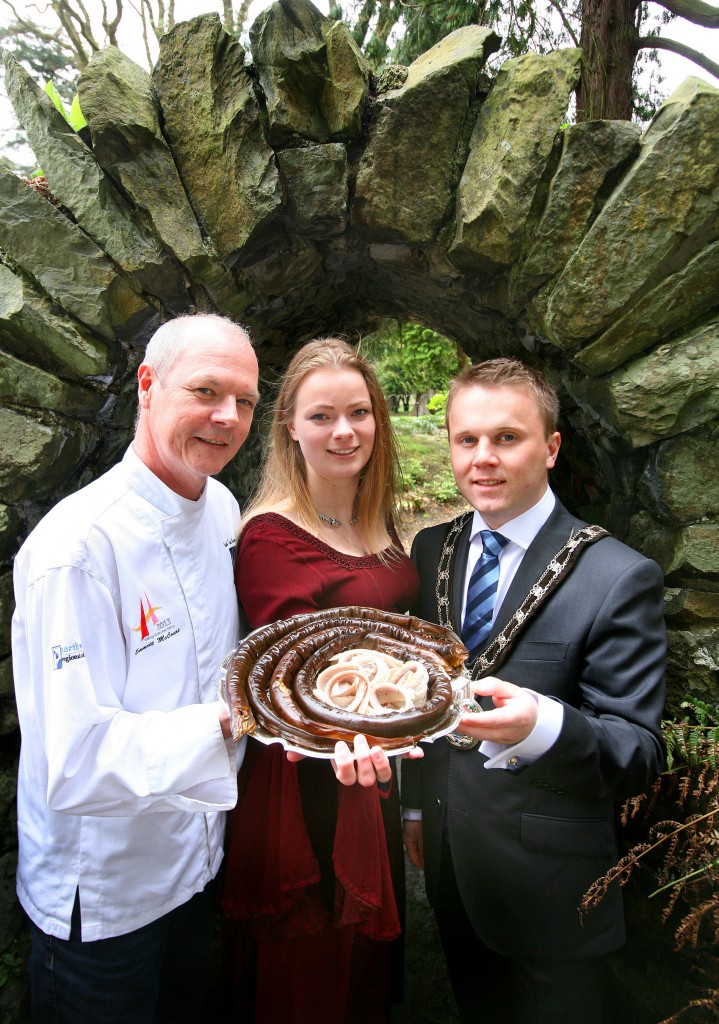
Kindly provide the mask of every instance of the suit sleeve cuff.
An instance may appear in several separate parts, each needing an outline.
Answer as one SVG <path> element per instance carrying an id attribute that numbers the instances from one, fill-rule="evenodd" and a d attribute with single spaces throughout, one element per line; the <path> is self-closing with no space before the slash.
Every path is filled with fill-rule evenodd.
<path id="1" fill-rule="evenodd" d="M 537 702 L 537 720 L 533 729 L 525 739 L 513 745 L 505 745 L 486 740 L 481 743 L 479 749 L 488 759 L 484 765 L 485 768 L 515 769 L 531 764 L 548 751 L 556 741 L 562 729 L 564 714 L 564 709 L 562 703 L 544 695 L 528 690 Z"/>

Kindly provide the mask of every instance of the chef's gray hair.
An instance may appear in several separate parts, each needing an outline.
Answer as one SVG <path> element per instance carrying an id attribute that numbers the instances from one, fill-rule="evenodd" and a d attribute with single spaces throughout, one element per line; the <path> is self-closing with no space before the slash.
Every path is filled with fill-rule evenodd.
<path id="1" fill-rule="evenodd" d="M 229 330 L 235 330 L 241 333 L 251 345 L 251 340 L 246 330 L 227 317 L 211 313 L 200 313 L 192 315 L 186 315 L 175 318 L 161 325 L 149 341 L 142 363 L 152 367 L 161 385 L 165 383 L 167 377 L 180 354 L 199 339 L 204 326 L 222 326 Z"/>

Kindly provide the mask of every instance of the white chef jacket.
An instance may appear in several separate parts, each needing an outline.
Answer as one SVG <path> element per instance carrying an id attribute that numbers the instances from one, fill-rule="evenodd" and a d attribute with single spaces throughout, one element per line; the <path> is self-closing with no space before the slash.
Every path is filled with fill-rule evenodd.
<path id="1" fill-rule="evenodd" d="M 16 605 L 12 626 L 13 665 L 22 740 L 18 787 L 19 861 L 17 883 L 19 900 L 32 920 L 47 934 L 68 939 L 76 888 L 80 894 L 83 941 L 125 934 L 160 917 L 202 890 L 218 871 L 222 856 L 225 811 L 235 806 L 237 758 L 233 744 L 222 739 L 216 690 L 220 661 L 238 642 L 238 618 L 233 576 L 233 560 L 240 510 L 229 490 L 210 478 L 198 502 L 183 498 L 164 485 L 129 448 L 122 462 L 96 481 L 59 503 L 36 527 L 16 557 L 14 574 Z"/>

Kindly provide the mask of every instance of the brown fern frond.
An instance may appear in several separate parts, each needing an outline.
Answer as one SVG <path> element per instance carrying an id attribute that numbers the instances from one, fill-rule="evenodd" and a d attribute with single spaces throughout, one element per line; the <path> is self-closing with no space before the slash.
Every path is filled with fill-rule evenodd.
<path id="1" fill-rule="evenodd" d="M 711 1010 L 716 1010 L 719 1006 L 719 989 L 710 989 L 704 998 L 692 1000 L 684 1007 L 670 1017 L 661 1021 L 660 1024 L 676 1024 L 685 1013 L 690 1009 L 701 1008 Z"/>
<path id="2" fill-rule="evenodd" d="M 708 761 L 700 765 L 695 779 L 692 791 L 692 795 L 696 800 L 700 800 L 706 794 L 707 784 L 707 776 L 710 770 L 711 770 Z"/>
<path id="3" fill-rule="evenodd" d="M 663 835 L 659 842 L 666 842 L 667 844 L 663 851 L 663 859 L 657 873 L 658 880 L 663 885 L 674 877 L 676 877 L 675 866 L 676 868 L 676 851 L 679 844 L 679 836 L 675 830 L 669 834 Z"/>
<path id="4" fill-rule="evenodd" d="M 719 773 L 717 773 L 716 768 L 709 765 L 707 765 L 707 771 L 706 776 L 702 778 L 703 792 L 700 794 L 702 798 L 707 798 L 713 796 L 719 787 Z"/>
<path id="5" fill-rule="evenodd" d="M 660 776 L 646 793 L 645 819 L 648 820 L 650 816 L 653 812 L 663 788 L 663 781 Z"/>
<path id="6" fill-rule="evenodd" d="M 691 775 L 687 773 L 687 774 L 680 776 L 679 785 L 679 791 L 678 800 L 679 806 L 683 808 L 691 791 L 692 779 Z"/>
<path id="7" fill-rule="evenodd" d="M 682 894 L 681 886 L 668 889 L 667 902 L 661 913 L 661 920 L 664 925 L 671 916 Z"/>
<path id="8" fill-rule="evenodd" d="M 709 988 L 719 973 L 719 787 L 719 706 L 691 696 L 681 705 L 691 713 L 680 722 L 662 722 L 667 749 L 667 769 L 645 795 L 628 800 L 622 810 L 621 820 L 630 835 L 644 828 L 649 841 L 633 848 L 621 864 L 620 872 L 628 877 L 643 857 L 657 886 L 649 897 L 661 896 L 661 920 L 672 927 L 677 955 L 695 958 L 705 980 L 703 994 L 660 1023 L 675 1024 L 692 1013 L 692 1020 L 719 1020 L 719 988 Z M 606 886 L 595 888 L 593 896 L 600 897 Z M 661 821 L 651 820 L 663 814 Z"/>
<path id="9" fill-rule="evenodd" d="M 657 838 L 668 837 L 676 832 L 681 826 L 681 822 L 671 819 L 663 819 L 653 823 L 648 832 L 652 838 Z"/>
<path id="10" fill-rule="evenodd" d="M 620 819 L 623 827 L 626 827 L 628 823 L 638 817 L 641 810 L 644 806 L 646 802 L 646 794 L 640 794 L 635 796 L 628 798 L 623 805 L 621 809 Z"/>
<path id="11" fill-rule="evenodd" d="M 690 910 L 681 921 L 675 933 L 676 945 L 677 950 L 688 944 L 696 948 L 698 941 L 700 928 L 707 914 L 711 911 L 715 911 L 719 906 L 719 894 L 717 894 Z"/>
<path id="12" fill-rule="evenodd" d="M 41 174 L 31 178 L 27 177 L 20 178 L 23 182 L 47 200 L 53 205 L 57 207 L 61 206 L 60 202 L 50 190 L 46 177 Z"/>
<path id="13" fill-rule="evenodd" d="M 583 919 L 584 915 L 601 901 L 611 884 L 618 882 L 620 886 L 625 886 L 643 853 L 650 847 L 648 843 L 636 845 L 613 867 L 593 883 L 584 895 L 579 908 L 580 918 Z"/>

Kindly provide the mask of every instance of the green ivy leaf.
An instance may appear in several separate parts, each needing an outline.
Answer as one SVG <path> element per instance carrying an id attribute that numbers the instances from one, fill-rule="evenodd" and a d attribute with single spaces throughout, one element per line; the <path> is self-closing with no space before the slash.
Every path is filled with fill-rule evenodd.
<path id="1" fill-rule="evenodd" d="M 44 90 L 58 110 L 67 121 L 68 119 L 61 96 L 56 89 L 52 81 L 51 80 L 46 83 Z"/>
<path id="2" fill-rule="evenodd" d="M 68 114 L 64 106 L 62 98 L 51 80 L 45 84 L 45 91 L 67 123 L 77 132 L 82 128 L 86 126 L 87 122 L 80 108 L 79 96 L 75 94 Z"/>
<path id="3" fill-rule="evenodd" d="M 77 132 L 88 124 L 82 112 L 80 106 L 79 98 L 78 94 L 75 94 L 72 103 L 68 120 L 72 128 Z"/>

